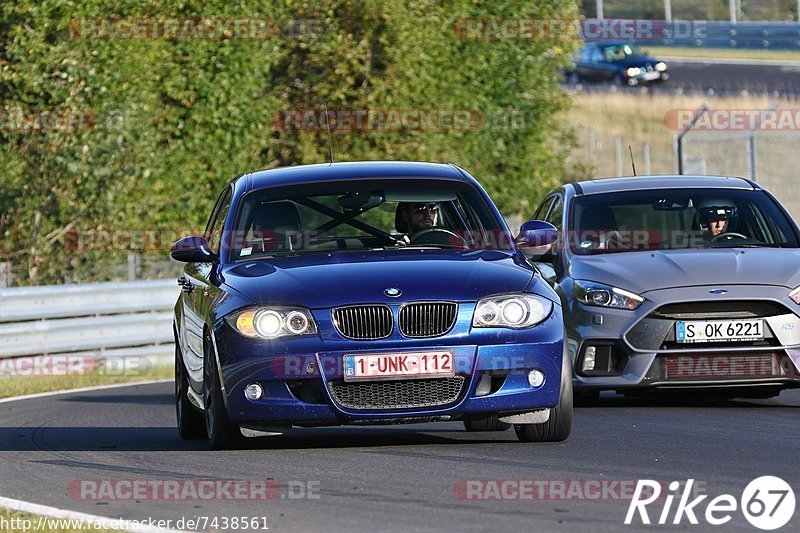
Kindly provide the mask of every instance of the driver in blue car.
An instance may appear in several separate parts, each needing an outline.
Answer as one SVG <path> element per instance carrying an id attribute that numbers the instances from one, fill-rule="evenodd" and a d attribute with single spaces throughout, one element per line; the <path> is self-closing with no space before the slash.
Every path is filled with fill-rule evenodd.
<path id="1" fill-rule="evenodd" d="M 418 232 L 428 228 L 432 228 L 438 226 L 439 206 L 437 203 L 401 203 L 398 208 L 400 218 L 405 222 L 406 228 L 404 232 L 410 237 Z"/>

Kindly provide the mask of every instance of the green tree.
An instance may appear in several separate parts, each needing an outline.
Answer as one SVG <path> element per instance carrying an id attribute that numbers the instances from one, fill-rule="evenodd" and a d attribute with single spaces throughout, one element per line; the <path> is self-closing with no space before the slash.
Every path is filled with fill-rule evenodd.
<path id="1" fill-rule="evenodd" d="M 321 129 L 276 128 L 282 113 L 321 108 L 326 101 L 332 110 L 400 111 L 404 110 L 465 111 L 481 119 L 471 127 L 428 130 L 411 127 L 333 131 L 336 160 L 412 159 L 454 162 L 466 168 L 482 182 L 505 214 L 529 215 L 546 190 L 569 176 L 568 156 L 572 142 L 562 114 L 570 102 L 559 88 L 560 68 L 579 44 L 574 35 L 550 33 L 532 38 L 515 38 L 508 33 L 467 36 L 460 30 L 465 20 L 574 20 L 578 2 L 510 1 L 497 6 L 473 1 L 383 0 L 260 1 L 184 0 L 174 2 L 123 0 L 68 2 L 56 0 L 24 0 L 0 4 L 0 230 L 0 260 L 14 263 L 20 282 L 34 284 L 109 279 L 109 266 L 124 260 L 126 239 L 110 242 L 106 236 L 140 230 L 185 230 L 203 227 L 218 190 L 228 180 L 249 170 L 327 161 L 327 134 Z M 213 21 L 268 21 L 268 33 L 244 33 L 251 38 L 202 39 L 191 33 L 191 20 Z M 124 39 L 118 25 L 108 34 L 112 20 L 137 21 L 148 31 L 167 21 L 189 21 L 186 32 Z"/>

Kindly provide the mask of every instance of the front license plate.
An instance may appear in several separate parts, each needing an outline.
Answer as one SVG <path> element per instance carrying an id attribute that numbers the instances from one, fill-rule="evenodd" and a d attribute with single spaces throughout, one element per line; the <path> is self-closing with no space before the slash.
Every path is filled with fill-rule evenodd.
<path id="1" fill-rule="evenodd" d="M 710 321 L 682 321 L 676 323 L 676 341 L 684 343 L 721 342 L 759 340 L 764 338 L 764 331 L 763 320 L 757 319 L 752 320 Z"/>
<path id="2" fill-rule="evenodd" d="M 451 377 L 455 376 L 454 365 L 454 355 L 452 351 L 440 351 L 369 354 L 344 356 L 344 380 L 349 381 L 371 379 L 386 379 L 430 377 Z"/>
<path id="3" fill-rule="evenodd" d="M 660 77 L 660 73 L 657 71 L 652 71 L 644 74 L 643 79 L 646 81 L 650 81 L 658 79 Z"/>
<path id="4" fill-rule="evenodd" d="M 763 354 L 755 355 L 748 354 L 742 355 L 667 356 L 665 363 L 665 378 L 670 379 L 693 378 L 761 378 L 772 377 L 780 375 L 780 368 L 774 355 L 770 354 Z"/>

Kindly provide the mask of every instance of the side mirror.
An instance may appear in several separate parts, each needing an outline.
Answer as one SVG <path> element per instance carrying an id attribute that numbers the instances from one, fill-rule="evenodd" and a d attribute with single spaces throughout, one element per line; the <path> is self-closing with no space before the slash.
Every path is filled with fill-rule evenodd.
<path id="1" fill-rule="evenodd" d="M 190 236 L 181 239 L 172 246 L 170 254 L 173 259 L 183 262 L 193 262 L 206 263 L 215 261 L 217 257 L 216 253 L 212 252 L 206 239 L 199 236 Z"/>
<path id="2" fill-rule="evenodd" d="M 515 238 L 515 243 L 522 253 L 529 259 L 536 259 L 546 254 L 549 250 L 551 245 L 558 240 L 558 232 L 557 228 L 548 222 L 537 220 L 531 220 L 522 224 L 519 235 Z"/>

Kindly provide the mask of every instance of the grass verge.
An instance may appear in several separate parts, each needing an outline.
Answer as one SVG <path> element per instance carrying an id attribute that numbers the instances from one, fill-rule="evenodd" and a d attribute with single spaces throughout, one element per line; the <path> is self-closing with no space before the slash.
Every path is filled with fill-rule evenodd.
<path id="1" fill-rule="evenodd" d="M 86 387 L 134 382 L 150 380 L 167 379 L 174 376 L 174 368 L 170 365 L 161 365 L 117 375 L 112 375 L 102 372 L 74 375 L 0 378 L 0 398 Z"/>
<path id="2" fill-rule="evenodd" d="M 657 58 L 663 56 L 699 58 L 705 58 L 712 59 L 716 58 L 729 59 L 794 61 L 800 62 L 800 50 L 773 50 L 753 49 L 711 48 L 672 47 L 660 46 L 643 46 L 649 53 Z"/>
<path id="3" fill-rule="evenodd" d="M 568 116 L 568 121 L 575 129 L 579 144 L 574 155 L 577 159 L 587 160 L 593 165 L 595 171 L 592 177 L 618 176 L 615 149 L 615 138 L 620 137 L 623 150 L 622 175 L 631 175 L 631 167 L 628 146 L 632 148 L 636 160 L 638 173 L 644 173 L 643 148 L 646 143 L 650 148 L 650 170 L 652 174 L 670 174 L 676 172 L 675 137 L 678 131 L 669 127 L 665 119 L 668 113 L 675 110 L 694 110 L 705 104 L 714 109 L 765 109 L 775 104 L 784 108 L 797 108 L 797 102 L 761 97 L 713 97 L 647 93 L 643 91 L 639 94 L 621 93 L 587 93 L 577 92 L 573 94 L 573 106 Z M 711 172 L 714 167 L 713 162 L 731 156 L 725 150 L 725 143 L 719 142 L 719 154 L 714 154 L 714 145 L 710 145 L 706 154 Z M 729 132 L 718 132 L 717 136 L 721 138 Z"/>
<path id="4" fill-rule="evenodd" d="M 0 533 L 31 533 L 35 531 L 39 531 L 53 533 L 73 533 L 91 531 L 102 531 L 106 532 L 119 531 L 112 529 L 96 529 L 93 524 L 84 524 L 83 528 L 78 527 L 79 523 L 75 520 L 63 519 L 59 519 L 47 517 L 43 518 L 37 515 L 4 509 L 0 509 Z M 41 523 L 42 529 L 37 529 Z"/>

